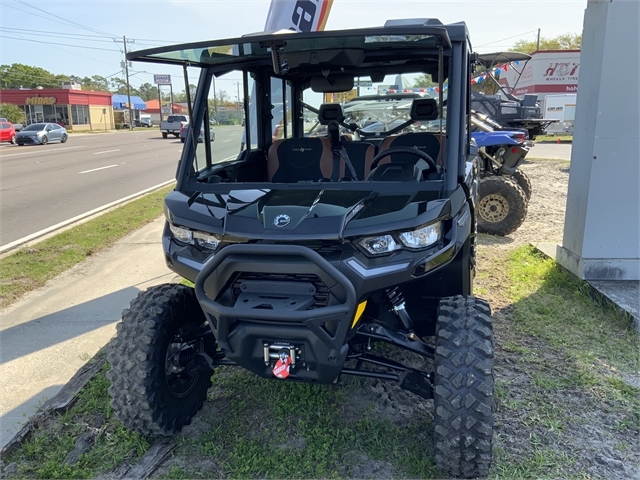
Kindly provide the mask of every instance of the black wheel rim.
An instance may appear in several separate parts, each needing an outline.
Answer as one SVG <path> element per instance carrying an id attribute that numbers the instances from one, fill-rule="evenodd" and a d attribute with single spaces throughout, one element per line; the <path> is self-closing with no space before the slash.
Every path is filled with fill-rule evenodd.
<path id="1" fill-rule="evenodd" d="M 174 396 L 178 398 L 182 398 L 188 396 L 193 390 L 198 382 L 199 376 L 197 373 L 193 374 L 182 364 L 181 359 L 188 358 L 193 358 L 198 355 L 201 350 L 202 340 L 187 343 L 182 341 L 181 332 L 177 332 L 168 346 L 165 361 L 165 378 L 167 387 Z"/>

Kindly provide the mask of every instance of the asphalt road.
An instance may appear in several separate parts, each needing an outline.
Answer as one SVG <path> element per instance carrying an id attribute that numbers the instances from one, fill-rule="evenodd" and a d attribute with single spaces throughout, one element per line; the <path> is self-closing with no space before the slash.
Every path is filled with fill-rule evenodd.
<path id="1" fill-rule="evenodd" d="M 183 146 L 177 138 L 162 139 L 160 132 L 156 130 L 97 134 L 71 134 L 66 144 L 50 144 L 43 146 L 20 146 L 0 143 L 0 246 L 4 245 L 115 201 L 173 179 Z M 242 127 L 219 127 L 215 129 L 216 139 L 213 145 L 213 161 L 225 159 L 238 154 L 242 133 Z"/>

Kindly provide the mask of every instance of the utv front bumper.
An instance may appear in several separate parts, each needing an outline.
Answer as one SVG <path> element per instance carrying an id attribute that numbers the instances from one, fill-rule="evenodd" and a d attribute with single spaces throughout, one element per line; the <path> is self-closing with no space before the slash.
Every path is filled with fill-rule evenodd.
<path id="1" fill-rule="evenodd" d="M 292 359 L 290 379 L 330 383 L 339 375 L 348 353 L 346 338 L 356 311 L 356 294 L 352 282 L 320 255 L 306 247 L 298 246 L 241 244 L 228 246 L 205 263 L 195 282 L 196 294 L 220 347 L 228 359 L 261 376 L 273 377 L 272 370 L 280 352 L 285 351 Z M 251 277 L 239 277 L 238 272 L 251 272 Z M 317 308 L 318 294 L 325 305 Z M 280 280 L 273 280 L 274 270 Z"/>

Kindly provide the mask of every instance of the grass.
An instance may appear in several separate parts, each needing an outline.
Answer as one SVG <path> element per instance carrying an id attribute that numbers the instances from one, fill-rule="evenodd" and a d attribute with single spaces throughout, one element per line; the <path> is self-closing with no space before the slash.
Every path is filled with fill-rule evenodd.
<path id="1" fill-rule="evenodd" d="M 508 289 L 508 294 L 514 305 L 513 324 L 523 332 L 545 340 L 552 347 L 566 353 L 567 360 L 583 367 L 600 366 L 615 372 L 636 372 L 640 370 L 640 361 L 638 336 L 629 329 L 629 319 L 608 306 L 596 306 L 590 295 L 587 284 L 577 280 L 569 273 L 564 270 L 553 260 L 547 258 L 530 245 L 511 252 L 508 262 L 509 275 L 512 281 Z"/>
<path id="2" fill-rule="evenodd" d="M 542 135 L 536 136 L 535 143 L 548 142 L 557 142 L 558 139 L 560 139 L 561 143 L 572 143 L 573 136 L 571 135 L 558 134 L 560 135 Z"/>
<path id="3" fill-rule="evenodd" d="M 163 199 L 173 187 L 169 187 L 145 196 L 104 214 L 94 219 L 65 231 L 32 246 L 23 248 L 12 254 L 0 259 L 0 308 L 7 306 L 26 293 L 42 286 L 49 280 L 91 256 L 110 247 L 118 240 L 161 215 L 163 207 Z"/>
<path id="4" fill-rule="evenodd" d="M 503 355 L 515 367 L 508 378 L 500 375 L 505 367 L 499 366 L 496 384 L 496 437 L 491 478 L 589 478 L 594 475 L 585 471 L 585 455 L 590 463 L 592 454 L 574 449 L 584 422 L 601 430 L 602 439 L 611 438 L 611 449 L 623 456 L 635 451 L 640 422 L 640 390 L 622 380 L 620 375 L 639 371 L 638 338 L 628 327 L 628 321 L 614 310 L 593 301 L 584 285 L 531 247 L 519 248 L 482 266 L 487 280 L 500 271 L 500 297 L 509 305 L 506 323 L 497 322 L 495 327 Z M 218 367 L 215 372 L 207 403 L 185 434 L 177 437 L 172 459 L 159 476 L 166 479 L 207 478 L 341 478 L 348 477 L 441 478 L 443 474 L 434 466 L 431 415 L 417 408 L 410 418 L 389 414 L 386 407 L 370 390 L 373 381 L 353 379 L 338 385 L 318 385 L 265 380 L 239 368 Z M 105 369 L 86 386 L 77 405 L 68 413 L 45 425 L 8 460 L 18 464 L 18 478 L 86 478 L 109 472 L 122 462 L 135 463 L 153 441 L 131 432 L 114 420 L 108 402 Z M 74 465 L 64 464 L 64 459 L 82 433 L 96 432 L 96 444 Z M 503 438 L 504 431 L 515 429 L 519 434 Z M 93 427 L 100 416 L 106 420 Z"/>
<path id="5" fill-rule="evenodd" d="M 59 416 L 37 430 L 31 439 L 25 442 L 21 448 L 7 459 L 8 463 L 15 462 L 17 466 L 16 478 L 90 478 L 102 472 L 111 470 L 126 460 L 134 462 L 144 454 L 150 445 L 149 440 L 128 430 L 112 417 L 112 411 L 107 400 L 107 390 L 109 383 L 104 374 L 110 368 L 105 364 L 101 372 L 92 379 L 80 393 L 76 405 L 64 414 Z M 64 461 L 68 453 L 73 449 L 77 439 L 85 433 L 94 433 L 96 442 L 89 451 L 80 457 L 78 462 L 72 465 Z"/>

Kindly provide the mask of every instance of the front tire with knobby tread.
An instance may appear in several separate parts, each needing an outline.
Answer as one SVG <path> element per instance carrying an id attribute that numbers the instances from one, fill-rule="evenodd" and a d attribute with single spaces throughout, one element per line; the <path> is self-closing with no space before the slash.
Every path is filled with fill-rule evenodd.
<path id="1" fill-rule="evenodd" d="M 166 284 L 153 287 L 139 294 L 131 303 L 129 309 L 124 310 L 122 320 L 117 326 L 117 335 L 112 339 L 107 352 L 107 359 L 112 369 L 106 373 L 111 385 L 108 389 L 115 415 L 127 428 L 146 435 L 170 435 L 180 431 L 202 407 L 210 387 L 213 370 L 201 362 L 197 369 L 182 369 L 175 359 L 185 355 L 200 359 L 202 351 L 211 357 L 215 354 L 216 346 L 213 334 L 182 343 L 182 337 L 203 326 L 206 318 L 197 300 L 193 288 L 176 284 Z"/>
<path id="2" fill-rule="evenodd" d="M 527 202 L 525 194 L 516 181 L 508 177 L 490 175 L 481 178 L 478 185 L 477 220 L 477 228 L 479 232 L 503 236 L 510 234 L 519 228 L 525 220 L 527 209 Z"/>
<path id="3" fill-rule="evenodd" d="M 435 456 L 437 466 L 454 477 L 469 478 L 488 476 L 492 457 L 492 439 L 494 406 L 493 345 L 493 336 L 490 306 L 486 301 L 472 297 L 455 296 L 442 299 L 439 304 L 436 331 L 436 344 L 434 386 L 434 434 Z"/>

